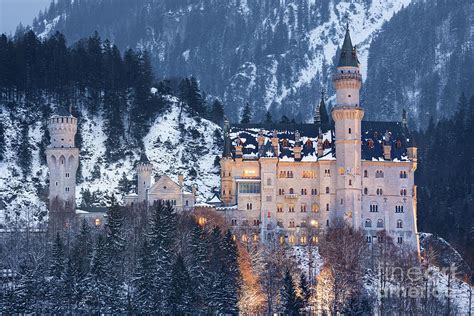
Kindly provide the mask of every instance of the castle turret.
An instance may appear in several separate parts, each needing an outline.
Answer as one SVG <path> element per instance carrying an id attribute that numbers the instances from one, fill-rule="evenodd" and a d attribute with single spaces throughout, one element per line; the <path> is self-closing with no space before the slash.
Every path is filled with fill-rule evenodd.
<path id="1" fill-rule="evenodd" d="M 48 121 L 48 129 L 50 136 L 50 144 L 46 150 L 47 162 L 49 170 L 49 220 L 48 231 L 53 237 L 57 232 L 61 232 L 68 228 L 72 227 L 75 210 L 76 176 L 79 160 L 79 149 L 75 147 L 75 143 L 74 139 L 77 131 L 77 119 L 71 115 L 67 109 L 61 107 L 56 112 Z"/>
<path id="2" fill-rule="evenodd" d="M 337 202 L 336 215 L 343 217 L 351 221 L 354 227 L 360 227 L 361 193 L 361 122 L 364 115 L 364 111 L 360 106 L 359 96 L 362 80 L 359 70 L 359 64 L 355 48 L 352 44 L 349 31 L 349 25 L 347 27 L 343 45 L 341 49 L 337 70 L 333 77 L 333 81 L 336 89 L 336 104 L 332 110 L 332 117 L 335 122 L 337 179 L 337 186 L 336 190 Z"/>
<path id="3" fill-rule="evenodd" d="M 136 168 L 137 170 L 137 187 L 138 203 L 143 203 L 147 201 L 147 192 L 151 185 L 151 175 L 153 166 L 150 162 L 145 153 L 143 153 L 140 158 L 139 162 Z"/>

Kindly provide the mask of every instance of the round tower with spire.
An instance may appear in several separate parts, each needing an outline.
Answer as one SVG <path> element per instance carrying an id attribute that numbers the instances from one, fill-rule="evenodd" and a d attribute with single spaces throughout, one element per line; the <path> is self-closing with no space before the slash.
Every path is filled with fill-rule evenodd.
<path id="1" fill-rule="evenodd" d="M 336 206 L 337 215 L 351 221 L 354 227 L 360 227 L 361 193 L 361 124 L 364 115 L 364 111 L 360 106 L 359 94 L 362 82 L 356 50 L 352 43 L 348 23 L 343 44 L 341 49 L 336 72 L 333 77 L 333 81 L 336 89 L 336 104 L 332 110 L 332 117 L 335 123 L 337 179 L 336 198 Z"/>
<path id="2" fill-rule="evenodd" d="M 72 115 L 68 109 L 60 107 L 48 121 L 48 129 L 50 136 L 50 144 L 46 150 L 47 162 L 49 170 L 49 224 L 48 231 L 53 235 L 66 229 L 72 227 L 74 214 L 75 210 L 76 176 L 79 160 L 79 149 L 75 147 L 75 135 L 77 131 L 77 119 Z"/>
<path id="3" fill-rule="evenodd" d="M 147 192 L 151 185 L 151 176 L 153 167 L 145 153 L 142 153 L 138 164 L 136 168 L 137 170 L 137 187 L 138 203 L 143 203 L 147 201 Z"/>
<path id="4" fill-rule="evenodd" d="M 224 205 L 231 205 L 235 201 L 234 197 L 235 197 L 233 185 L 232 175 L 231 173 L 233 160 L 232 156 L 231 145 L 231 141 L 229 133 L 230 131 L 230 122 L 226 117 L 224 120 L 224 148 L 222 158 L 220 162 L 221 166 L 221 199 Z"/>

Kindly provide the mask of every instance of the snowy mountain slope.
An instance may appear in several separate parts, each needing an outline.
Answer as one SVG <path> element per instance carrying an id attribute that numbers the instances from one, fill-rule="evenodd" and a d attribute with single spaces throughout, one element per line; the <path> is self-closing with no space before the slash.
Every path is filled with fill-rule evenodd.
<path id="1" fill-rule="evenodd" d="M 167 174 L 177 181 L 178 174 L 184 174 L 185 184 L 191 191 L 191 185 L 196 185 L 199 196 L 208 198 L 212 196 L 212 190 L 219 185 L 218 169 L 214 167 L 214 160 L 220 151 L 220 145 L 214 134 L 220 135 L 221 131 L 220 127 L 209 121 L 191 115 L 187 106 L 174 97 L 168 97 L 170 106 L 156 119 L 144 140 L 146 153 L 154 166 L 154 175 Z M 0 163 L 0 228 L 11 227 L 15 224 L 23 227 L 28 220 L 32 226 L 43 222 L 47 217 L 47 206 L 45 202 L 47 198 L 48 169 L 41 161 L 40 143 L 44 133 L 43 125 L 30 114 L 25 114 L 30 122 L 27 142 L 31 148 L 31 175 L 24 178 L 18 162 L 16 143 L 21 136 L 16 115 L 10 108 L 2 106 L 0 119 L 8 132 L 5 160 Z M 140 152 L 134 152 L 114 163 L 106 163 L 104 142 L 106 137 L 103 131 L 103 122 L 100 115 L 90 116 L 85 109 L 81 109 L 82 114 L 82 142 L 80 164 L 83 181 L 77 185 L 77 205 L 82 204 L 82 190 L 88 190 L 99 198 L 116 191 L 123 172 L 131 182 L 136 174 L 134 168 L 140 156 Z M 98 177 L 95 169 L 100 170 Z"/>
<path id="2" fill-rule="evenodd" d="M 328 0 L 317 1 L 301 0 L 274 1 L 270 0 L 225 1 L 203 0 L 193 0 L 169 2 L 142 0 L 129 4 L 124 4 L 113 18 L 109 15 L 110 3 L 103 1 L 98 2 L 86 1 L 71 4 L 67 0 L 61 1 L 35 23 L 34 28 L 38 34 L 47 35 L 59 29 L 72 42 L 97 30 L 102 37 L 111 39 L 121 48 L 136 47 L 150 51 L 156 71 L 160 76 L 168 77 L 193 75 L 199 79 L 203 90 L 213 95 L 222 97 L 228 114 L 236 120 L 245 102 L 253 104 L 256 120 L 261 119 L 268 108 L 276 119 L 285 114 L 303 121 L 310 120 L 313 107 L 318 101 L 320 91 L 323 87 L 332 92 L 331 80 L 333 59 L 343 38 L 345 25 L 345 15 L 349 15 L 354 42 L 359 45 L 360 60 L 366 74 L 368 49 L 373 37 L 380 29 L 383 24 L 413 0 L 360 0 L 356 1 Z M 97 12 L 102 12 L 105 17 L 99 17 Z"/>

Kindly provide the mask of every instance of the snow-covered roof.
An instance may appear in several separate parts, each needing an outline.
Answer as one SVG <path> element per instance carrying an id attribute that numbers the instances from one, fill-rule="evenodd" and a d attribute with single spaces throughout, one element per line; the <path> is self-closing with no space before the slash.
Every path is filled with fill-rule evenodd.
<path id="1" fill-rule="evenodd" d="M 334 160 L 336 156 L 335 145 L 335 135 L 334 128 L 326 129 L 319 134 L 319 128 L 314 124 L 236 124 L 231 126 L 229 132 L 232 153 L 235 157 L 235 149 L 238 144 L 242 145 L 242 159 L 257 159 L 261 157 L 273 157 L 274 153 L 271 141 L 275 132 L 278 139 L 279 145 L 278 158 L 282 161 L 295 161 L 294 148 L 298 143 L 301 148 L 301 161 Z M 385 161 L 383 145 L 391 145 L 391 160 L 396 162 L 401 161 L 407 161 L 407 149 L 411 137 L 406 127 L 400 122 L 388 122 L 362 121 L 362 159 L 372 161 Z M 323 142 L 323 155 L 317 158 L 317 145 L 320 134 Z M 258 141 L 259 137 L 263 137 L 263 147 L 259 151 Z"/>

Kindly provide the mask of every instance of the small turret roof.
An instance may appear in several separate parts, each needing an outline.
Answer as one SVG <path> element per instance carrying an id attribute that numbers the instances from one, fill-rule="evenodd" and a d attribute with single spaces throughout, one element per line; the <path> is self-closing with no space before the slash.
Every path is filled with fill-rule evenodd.
<path id="1" fill-rule="evenodd" d="M 145 153 L 142 153 L 140 157 L 139 163 L 149 164 L 148 163 L 150 162 L 148 158 Z"/>
<path id="2" fill-rule="evenodd" d="M 72 116 L 72 115 L 69 108 L 68 107 L 63 105 L 64 106 L 58 106 L 55 110 L 53 114 L 53 116 L 61 116 L 65 117 L 68 116 Z"/>
<path id="3" fill-rule="evenodd" d="M 339 60 L 337 67 L 343 67 L 348 66 L 353 67 L 357 67 L 359 66 L 359 62 L 357 57 L 356 50 L 352 43 L 349 30 L 349 24 L 347 24 L 345 36 L 342 48 L 341 48 Z"/>

